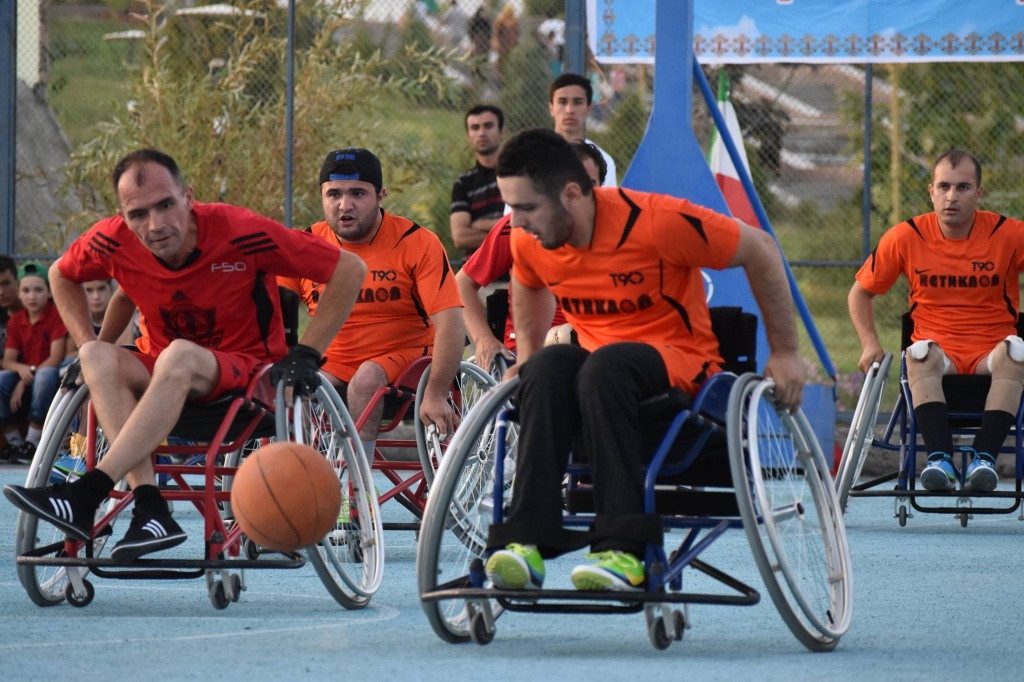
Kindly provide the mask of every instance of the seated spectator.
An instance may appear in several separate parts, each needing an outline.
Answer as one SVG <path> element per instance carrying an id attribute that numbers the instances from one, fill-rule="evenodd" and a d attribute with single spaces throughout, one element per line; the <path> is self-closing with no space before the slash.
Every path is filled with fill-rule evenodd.
<path id="1" fill-rule="evenodd" d="M 21 308 L 18 298 L 17 274 L 17 266 L 14 260 L 7 256 L 0 256 L 0 354 L 3 350 L 7 335 L 6 330 L 10 315 Z"/>
<path id="2" fill-rule="evenodd" d="M 85 294 L 91 321 L 95 335 L 99 338 L 106 313 L 116 289 L 115 281 L 111 279 L 102 279 L 82 283 Z M 132 325 L 127 325 L 115 342 L 118 345 L 131 345 L 135 338 Z M 79 349 L 72 339 L 68 336 L 66 359 L 77 357 Z"/>
<path id="3" fill-rule="evenodd" d="M 0 460 L 23 464 L 31 461 L 40 438 L 43 423 L 50 404 L 58 388 L 58 366 L 64 358 L 67 333 L 63 322 L 51 300 L 47 269 L 39 263 L 27 262 L 19 270 L 19 296 L 23 309 L 10 317 L 0 376 L 0 428 L 6 437 L 7 445 L 0 454 Z M 28 406 L 28 431 L 23 438 L 17 423 L 17 416 L 24 406 Z"/>
<path id="4" fill-rule="evenodd" d="M 479 249 L 470 256 L 455 278 L 463 301 L 465 324 L 475 346 L 474 362 L 489 371 L 494 360 L 498 355 L 511 360 L 516 347 L 515 335 L 511 313 L 511 294 L 509 294 L 509 313 L 507 317 L 504 338 L 499 340 L 493 335 L 487 322 L 487 316 L 478 294 L 480 289 L 503 277 L 508 277 L 512 267 L 512 256 L 510 244 L 511 214 L 507 214 L 495 224 Z M 571 143 L 595 187 L 603 185 L 608 167 L 596 145 L 580 141 Z M 570 342 L 573 337 L 571 326 L 567 324 L 561 309 L 557 308 L 545 345 Z"/>

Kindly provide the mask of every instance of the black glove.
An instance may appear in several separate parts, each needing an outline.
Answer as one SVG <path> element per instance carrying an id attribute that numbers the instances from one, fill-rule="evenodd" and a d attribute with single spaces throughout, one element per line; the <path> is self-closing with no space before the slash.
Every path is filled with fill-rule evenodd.
<path id="1" fill-rule="evenodd" d="M 299 395 L 312 395 L 320 384 L 319 368 L 326 361 L 317 350 L 301 344 L 297 344 L 291 348 L 286 356 L 272 366 L 270 373 L 270 380 L 275 386 L 282 380 L 285 386 L 292 386 Z"/>
<path id="2" fill-rule="evenodd" d="M 79 358 L 75 358 L 65 369 L 61 377 L 60 386 L 61 389 L 70 389 L 74 387 L 81 373 L 81 366 Z"/>

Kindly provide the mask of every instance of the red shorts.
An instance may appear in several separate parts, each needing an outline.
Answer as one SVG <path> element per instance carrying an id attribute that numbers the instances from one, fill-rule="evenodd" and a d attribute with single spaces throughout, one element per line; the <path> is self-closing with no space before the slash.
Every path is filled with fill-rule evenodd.
<path id="1" fill-rule="evenodd" d="M 208 349 L 214 355 L 218 365 L 219 375 L 217 384 L 208 396 L 191 401 L 200 403 L 212 401 L 229 392 L 240 389 L 245 390 L 266 363 L 265 360 L 244 354 L 237 354 Z M 129 351 L 140 360 L 152 376 L 157 358 L 134 350 Z"/>
<path id="2" fill-rule="evenodd" d="M 417 358 L 430 355 L 431 347 L 421 347 L 401 349 L 365 360 L 379 364 L 386 372 L 388 384 L 392 384 L 401 372 L 412 362 Z M 350 382 L 358 367 L 335 362 L 328 358 L 322 369 L 346 384 Z"/>

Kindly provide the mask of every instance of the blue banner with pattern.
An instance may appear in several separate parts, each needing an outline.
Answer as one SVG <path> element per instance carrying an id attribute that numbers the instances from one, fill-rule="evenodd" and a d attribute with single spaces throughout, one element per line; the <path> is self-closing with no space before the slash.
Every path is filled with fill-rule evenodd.
<path id="1" fill-rule="evenodd" d="M 702 64 L 782 62 L 821 63 L 883 63 L 953 61 L 1024 61 L 1024 0 L 694 0 L 693 54 Z M 588 0 L 588 38 L 591 50 L 599 61 L 607 63 L 650 63 L 654 62 L 656 0 Z"/>

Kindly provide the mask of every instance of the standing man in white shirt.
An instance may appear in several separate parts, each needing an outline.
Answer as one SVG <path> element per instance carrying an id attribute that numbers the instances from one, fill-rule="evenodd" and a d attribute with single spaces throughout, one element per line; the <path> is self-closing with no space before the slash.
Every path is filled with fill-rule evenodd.
<path id="1" fill-rule="evenodd" d="M 592 141 L 586 137 L 586 120 L 592 108 L 593 98 L 593 88 L 589 79 L 584 76 L 573 73 L 564 73 L 555 79 L 549 87 L 549 110 L 554 121 L 554 130 L 568 141 L 583 140 L 594 145 L 600 151 L 606 162 L 608 170 L 603 186 L 610 187 L 617 186 L 617 175 L 615 163 L 611 156 Z"/>

